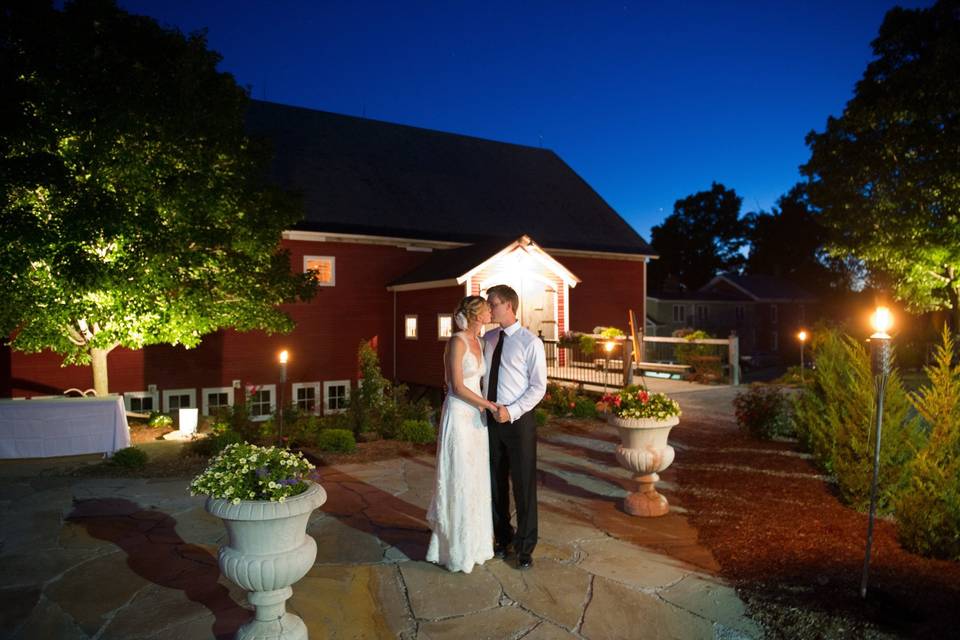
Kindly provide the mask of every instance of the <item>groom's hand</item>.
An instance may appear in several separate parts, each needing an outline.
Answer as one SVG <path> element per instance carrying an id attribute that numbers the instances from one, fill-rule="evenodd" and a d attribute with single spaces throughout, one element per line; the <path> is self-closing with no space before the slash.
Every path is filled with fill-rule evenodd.
<path id="1" fill-rule="evenodd" d="M 499 423 L 505 423 L 510 421 L 510 415 L 506 407 L 502 405 L 498 405 L 497 417 L 496 418 Z"/>

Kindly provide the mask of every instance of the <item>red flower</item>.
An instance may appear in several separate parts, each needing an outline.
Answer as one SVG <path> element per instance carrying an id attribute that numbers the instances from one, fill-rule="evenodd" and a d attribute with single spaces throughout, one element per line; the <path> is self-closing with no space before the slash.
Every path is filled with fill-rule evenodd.
<path id="1" fill-rule="evenodd" d="M 614 404 L 618 407 L 620 407 L 622 403 L 622 400 L 620 396 L 616 396 L 613 400 Z"/>
<path id="2" fill-rule="evenodd" d="M 641 402 L 642 404 L 646 404 L 649 400 L 649 394 L 645 391 L 640 391 L 638 394 L 638 398 Z"/>
<path id="3" fill-rule="evenodd" d="M 575 408 L 576 405 L 575 402 L 570 402 L 569 405 L 570 408 Z"/>

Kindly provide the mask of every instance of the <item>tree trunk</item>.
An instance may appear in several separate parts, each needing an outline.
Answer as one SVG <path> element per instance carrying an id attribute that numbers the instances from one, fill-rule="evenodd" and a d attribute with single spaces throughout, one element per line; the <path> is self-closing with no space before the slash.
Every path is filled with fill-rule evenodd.
<path id="1" fill-rule="evenodd" d="M 92 359 L 91 365 L 93 373 L 94 388 L 98 397 L 106 396 L 108 393 L 108 372 L 107 357 L 110 351 L 109 349 L 103 349 L 91 348 L 90 351 Z"/>

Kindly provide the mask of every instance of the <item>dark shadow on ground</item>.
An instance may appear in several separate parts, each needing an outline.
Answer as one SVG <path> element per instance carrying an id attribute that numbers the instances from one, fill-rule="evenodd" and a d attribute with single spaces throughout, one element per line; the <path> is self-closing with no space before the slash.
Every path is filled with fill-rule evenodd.
<path id="1" fill-rule="evenodd" d="M 167 514 L 156 510 L 147 510 L 128 500 L 116 498 L 74 500 L 74 508 L 67 519 L 86 529 L 92 537 L 115 544 L 127 554 L 127 564 L 136 574 L 153 583 L 164 587 L 183 591 L 188 599 L 206 607 L 215 617 L 212 633 L 219 639 L 233 638 L 240 626 L 251 618 L 251 613 L 232 599 L 226 587 L 218 582 L 220 574 L 216 557 L 204 548 L 184 541 L 175 530 L 176 520 Z"/>

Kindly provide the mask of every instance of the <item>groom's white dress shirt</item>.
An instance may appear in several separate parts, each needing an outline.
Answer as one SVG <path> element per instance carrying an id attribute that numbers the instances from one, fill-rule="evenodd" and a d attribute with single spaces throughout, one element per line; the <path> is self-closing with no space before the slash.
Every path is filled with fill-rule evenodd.
<path id="1" fill-rule="evenodd" d="M 484 337 L 486 344 L 484 351 L 487 368 L 487 372 L 484 378 L 484 397 L 487 393 L 487 385 L 491 372 L 493 353 L 502 330 L 506 335 L 502 350 L 497 389 L 497 403 L 506 406 L 512 423 L 536 406 L 542 399 L 546 393 L 547 375 L 545 352 L 542 340 L 523 327 L 517 322 L 503 329 L 487 332 Z"/>

